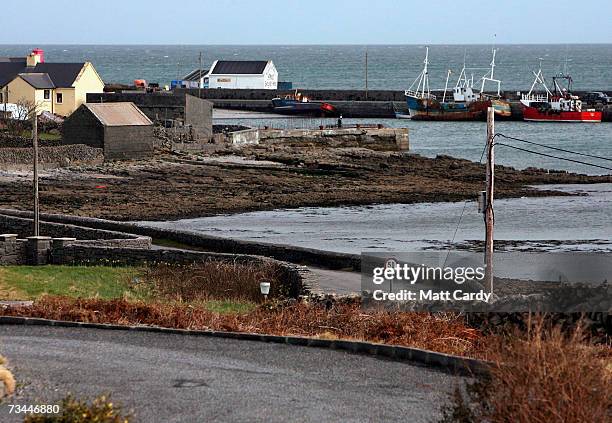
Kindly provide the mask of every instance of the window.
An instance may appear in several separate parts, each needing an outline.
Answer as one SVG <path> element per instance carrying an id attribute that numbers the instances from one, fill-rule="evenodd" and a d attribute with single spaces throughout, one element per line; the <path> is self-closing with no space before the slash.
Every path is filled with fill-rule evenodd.
<path id="1" fill-rule="evenodd" d="M 62 104 L 63 102 L 63 94 L 61 93 L 56 93 L 56 103 L 58 104 Z"/>
<path id="2" fill-rule="evenodd" d="M 3 103 L 4 101 L 3 94 L 4 93 L 0 92 L 0 103 Z"/>
<path id="3" fill-rule="evenodd" d="M 49 100 L 50 98 L 50 90 L 44 90 L 44 100 Z"/>

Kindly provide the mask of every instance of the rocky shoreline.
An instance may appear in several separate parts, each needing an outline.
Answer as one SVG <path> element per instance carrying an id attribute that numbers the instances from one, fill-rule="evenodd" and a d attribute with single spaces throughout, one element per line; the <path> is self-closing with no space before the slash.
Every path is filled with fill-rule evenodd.
<path id="1" fill-rule="evenodd" d="M 447 156 L 428 158 L 409 153 L 379 152 L 361 148 L 329 148 L 274 146 L 257 146 L 238 150 L 228 149 L 207 157 L 195 155 L 162 154 L 149 161 L 119 162 L 74 166 L 45 171 L 40 182 L 41 211 L 126 221 L 145 220 L 171 220 L 241 212 L 310 206 L 335 206 L 404 203 L 449 202 L 476 198 L 484 183 L 484 165 Z M 572 195 L 555 191 L 537 190 L 529 185 L 543 184 L 611 183 L 612 176 L 590 176 L 530 168 L 521 171 L 499 165 L 496 169 L 496 197 L 501 198 L 532 196 Z M 31 210 L 31 178 L 28 174 L 0 173 L 1 207 Z"/>

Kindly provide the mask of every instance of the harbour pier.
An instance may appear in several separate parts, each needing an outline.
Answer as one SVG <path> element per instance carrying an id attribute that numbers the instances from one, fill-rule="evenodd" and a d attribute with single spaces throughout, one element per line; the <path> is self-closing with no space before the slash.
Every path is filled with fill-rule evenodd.
<path id="1" fill-rule="evenodd" d="M 333 105 L 345 118 L 395 118 L 395 112 L 407 113 L 407 108 L 404 91 L 384 90 L 298 90 L 306 94 L 312 101 L 324 101 Z M 294 94 L 294 90 L 256 90 L 234 89 L 178 89 L 177 92 L 184 92 L 196 96 L 200 95 L 204 98 L 214 103 L 215 108 L 220 108 L 234 110 L 245 110 L 261 112 L 272 112 L 270 98 L 277 97 L 283 97 Z M 512 115 L 510 119 L 519 121 L 523 119 L 519 92 L 506 92 L 505 97 L 510 101 L 512 109 Z M 612 105 L 597 107 L 603 111 L 603 122 L 612 122 Z M 442 91 L 431 91 L 436 95 L 442 97 Z M 587 92 L 576 91 L 574 94 L 581 96 Z"/>

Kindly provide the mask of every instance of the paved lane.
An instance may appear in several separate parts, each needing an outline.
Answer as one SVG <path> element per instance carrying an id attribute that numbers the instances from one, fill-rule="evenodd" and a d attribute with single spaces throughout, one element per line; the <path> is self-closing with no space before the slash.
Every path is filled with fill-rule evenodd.
<path id="1" fill-rule="evenodd" d="M 82 396 L 93 396 L 112 391 L 114 399 L 135 410 L 139 422 L 353 422 L 380 421 L 425 422 L 437 419 L 440 403 L 459 379 L 434 370 L 367 356 L 361 356 L 339 351 L 237 340 L 152 333 L 72 328 L 37 327 L 0 325 L 0 351 L 9 358 L 13 371 L 22 387 L 18 396 L 0 405 L 0 422 L 17 422 L 23 419 L 7 415 L 7 404 L 53 403 L 69 392 Z"/>

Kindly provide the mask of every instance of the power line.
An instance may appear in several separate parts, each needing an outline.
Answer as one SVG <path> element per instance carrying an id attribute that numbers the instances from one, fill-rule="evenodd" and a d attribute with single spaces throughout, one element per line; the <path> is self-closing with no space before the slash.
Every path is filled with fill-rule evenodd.
<path id="1" fill-rule="evenodd" d="M 453 246 L 460 226 L 469 201 L 472 201 L 467 198 L 464 202 L 462 210 L 459 218 L 451 241 L 449 247 L 443 266 L 443 268 L 446 264 L 451 252 L 453 251 Z M 485 143 L 479 162 L 481 165 L 485 154 L 487 147 Z"/>
<path id="2" fill-rule="evenodd" d="M 610 158 L 599 156 L 584 153 L 568 150 L 539 143 L 518 138 L 507 136 L 501 133 L 499 133 L 494 136 L 497 137 L 501 137 L 512 140 L 526 143 L 554 150 L 578 155 L 597 159 L 612 162 L 612 159 Z"/>
<path id="3" fill-rule="evenodd" d="M 494 143 L 497 145 L 503 146 L 514 149 L 538 155 L 547 157 L 571 162 L 584 165 L 598 168 L 612 171 L 612 168 L 598 165 L 590 163 L 572 159 L 556 156 L 544 153 L 539 152 L 518 147 L 507 144 L 501 143 Z"/>

